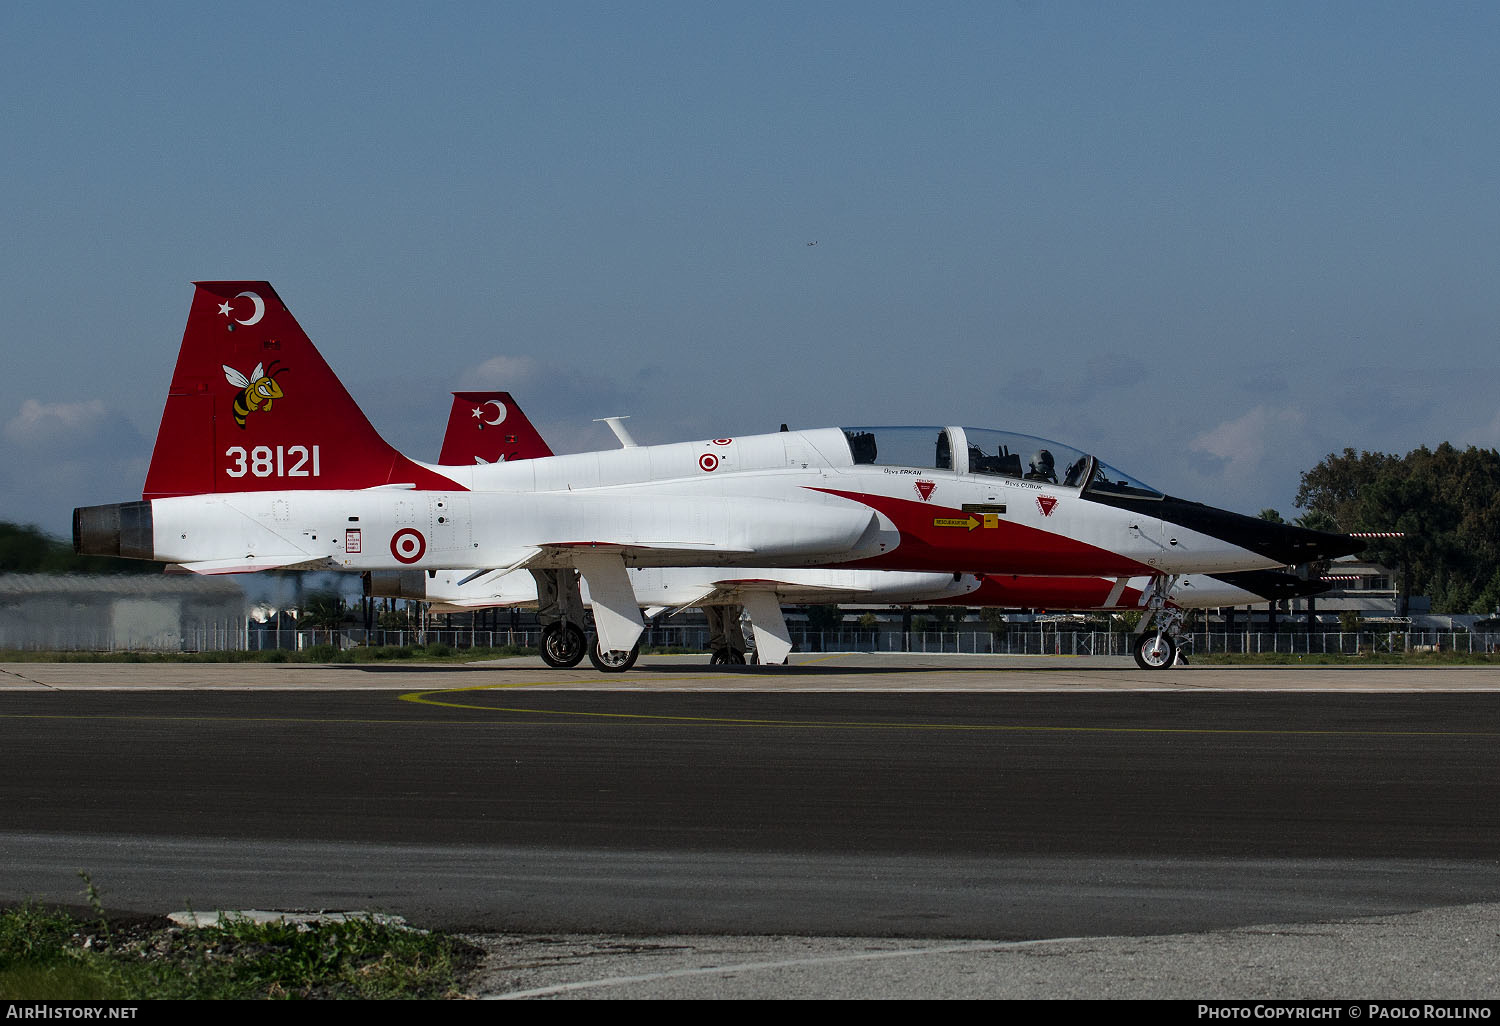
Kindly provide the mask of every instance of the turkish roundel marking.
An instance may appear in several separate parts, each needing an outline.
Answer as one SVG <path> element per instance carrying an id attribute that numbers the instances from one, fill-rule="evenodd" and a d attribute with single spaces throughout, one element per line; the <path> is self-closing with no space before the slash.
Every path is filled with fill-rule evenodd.
<path id="1" fill-rule="evenodd" d="M 421 533 L 408 527 L 397 532 L 392 537 L 390 545 L 391 551 L 395 559 L 405 564 L 415 563 L 421 559 L 425 553 L 426 545 L 425 539 Z"/>
<path id="2" fill-rule="evenodd" d="M 719 466 L 719 459 L 714 453 L 705 453 L 700 457 L 698 462 L 701 470 L 705 472 L 712 472 Z"/>
<path id="3" fill-rule="evenodd" d="M 732 443 L 732 439 L 728 438 L 719 438 L 712 440 L 712 444 L 722 446 L 728 445 Z"/>

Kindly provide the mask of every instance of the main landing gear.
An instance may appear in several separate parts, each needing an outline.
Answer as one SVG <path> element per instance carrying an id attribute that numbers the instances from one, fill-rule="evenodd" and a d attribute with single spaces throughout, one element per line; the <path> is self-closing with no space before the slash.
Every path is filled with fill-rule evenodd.
<path id="1" fill-rule="evenodd" d="M 1168 605 L 1170 594 L 1178 579 L 1176 575 L 1163 575 L 1154 578 L 1147 600 L 1148 611 L 1141 624 L 1141 631 L 1135 641 L 1133 655 L 1139 667 L 1148 670 L 1165 669 L 1175 665 L 1187 665 L 1187 658 L 1182 653 L 1179 638 L 1185 617 L 1183 609 Z"/>
<path id="2" fill-rule="evenodd" d="M 543 628 L 540 653 L 544 662 L 555 668 L 570 668 L 578 665 L 586 653 L 595 668 L 602 672 L 623 672 L 633 667 L 639 656 L 639 642 L 627 652 L 614 651 L 601 652 L 597 638 L 585 635 L 582 630 L 573 624 L 558 622 Z"/>
<path id="3" fill-rule="evenodd" d="M 710 635 L 709 647 L 711 651 L 710 665 L 746 665 L 749 650 L 740 621 L 743 610 L 739 605 L 705 606 L 703 610 L 708 624 Z"/>
<path id="4" fill-rule="evenodd" d="M 638 641 L 628 652 L 620 651 L 601 652 L 596 638 L 589 646 L 589 657 L 593 666 L 600 672 L 625 672 L 635 665 L 639 654 L 640 645 Z"/>
<path id="5" fill-rule="evenodd" d="M 538 617 L 543 625 L 540 651 L 543 661 L 555 668 L 570 668 L 580 663 L 591 647 L 586 638 L 584 612 L 577 570 L 531 570 L 536 583 L 538 598 Z"/>
<path id="6" fill-rule="evenodd" d="M 584 633 L 579 627 L 570 623 L 558 622 L 546 626 L 542 633 L 540 652 L 543 661 L 555 668 L 569 668 L 577 665 L 584 657 L 585 653 L 595 646 L 587 645 Z"/>
<path id="7" fill-rule="evenodd" d="M 613 564 L 606 558 L 581 559 L 590 584 L 598 633 L 612 637 L 617 644 L 633 643 L 628 650 L 601 651 L 599 638 L 588 635 L 578 569 L 537 569 L 531 571 L 537 586 L 539 620 L 543 625 L 540 655 L 548 665 L 557 668 L 568 668 L 578 665 L 586 654 L 595 668 L 602 672 L 624 672 L 634 665 L 638 657 L 641 626 L 633 592 L 623 562 L 616 559 Z"/>

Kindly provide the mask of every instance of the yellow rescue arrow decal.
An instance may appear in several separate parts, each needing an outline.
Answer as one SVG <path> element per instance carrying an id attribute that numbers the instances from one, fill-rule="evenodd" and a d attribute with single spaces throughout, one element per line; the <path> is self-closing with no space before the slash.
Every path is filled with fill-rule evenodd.
<path id="1" fill-rule="evenodd" d="M 956 527 L 972 531 L 978 527 L 995 528 L 999 527 L 999 518 L 997 514 L 991 513 L 984 513 L 981 520 L 971 515 L 965 518 L 937 518 L 933 520 L 934 527 Z"/>
<path id="2" fill-rule="evenodd" d="M 955 527 L 964 528 L 971 531 L 980 526 L 980 521 L 972 516 L 963 519 L 951 518 L 936 518 L 933 522 L 934 526 L 941 527 Z"/>

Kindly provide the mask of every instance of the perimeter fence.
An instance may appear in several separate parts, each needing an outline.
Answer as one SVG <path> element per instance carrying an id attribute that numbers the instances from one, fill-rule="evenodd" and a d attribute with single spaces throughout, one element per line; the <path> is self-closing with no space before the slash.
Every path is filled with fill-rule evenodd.
<path id="1" fill-rule="evenodd" d="M 525 649 L 538 647 L 540 628 L 521 629 L 341 630 L 301 629 L 271 630 L 224 624 L 162 636 L 142 637 L 106 630 L 74 631 L 45 638 L 9 636 L 0 629 L 0 649 L 71 651 L 178 651 L 303 650 L 324 644 L 338 650 L 366 646 L 449 646 L 456 649 L 513 647 Z M 791 629 L 795 652 L 893 652 L 1014 655 L 1129 656 L 1135 636 L 1124 632 L 1042 629 L 967 632 Z M 1500 653 L 1500 633 L 1449 631 L 1392 630 L 1349 632 L 1247 632 L 1199 631 L 1181 636 L 1187 652 L 1268 653 L 1289 654 L 1427 652 Z M 686 651 L 708 651 L 711 633 L 703 627 L 655 627 L 643 633 L 642 647 Z"/>

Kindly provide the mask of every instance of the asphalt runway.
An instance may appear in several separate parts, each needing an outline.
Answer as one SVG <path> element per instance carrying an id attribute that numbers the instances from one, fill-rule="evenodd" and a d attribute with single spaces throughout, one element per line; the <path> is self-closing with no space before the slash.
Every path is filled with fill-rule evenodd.
<path id="1" fill-rule="evenodd" d="M 810 657 L 800 666 L 718 673 L 689 658 L 654 659 L 627 675 L 548 671 L 524 661 L 478 667 L 155 664 L 4 664 L 0 680 L 0 899 L 82 904 L 82 869 L 116 911 L 233 908 L 372 908 L 445 928 L 539 934 L 756 935 L 1021 941 L 1108 935 L 1135 937 L 1387 915 L 1500 901 L 1500 674 L 1492 669 L 1183 669 L 1149 674 L 1117 660 L 973 657 Z"/>

